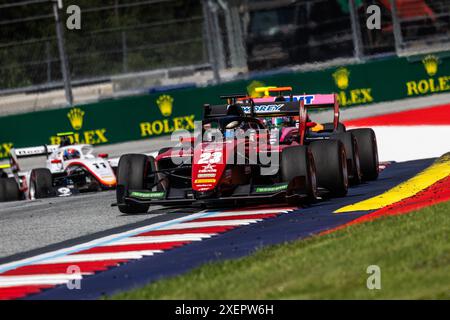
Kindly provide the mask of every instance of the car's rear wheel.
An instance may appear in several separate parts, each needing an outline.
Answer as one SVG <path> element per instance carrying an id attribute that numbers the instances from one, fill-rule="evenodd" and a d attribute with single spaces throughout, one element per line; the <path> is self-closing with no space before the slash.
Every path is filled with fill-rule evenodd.
<path id="1" fill-rule="evenodd" d="M 341 197 L 347 195 L 349 180 L 348 182 L 347 159 L 344 146 L 340 140 L 325 140 L 323 141 L 318 141 L 311 143 L 310 147 L 315 161 L 317 180 L 318 185 L 328 190 L 331 196 Z"/>
<path id="2" fill-rule="evenodd" d="M 20 200 L 20 191 L 18 186 L 14 178 L 0 178 L 0 202 L 15 201 Z"/>
<path id="3" fill-rule="evenodd" d="M 29 193 L 30 199 L 37 199 L 50 197 L 55 196 L 55 192 L 53 186 L 53 180 L 52 175 L 49 169 L 45 168 L 38 168 L 32 170 L 30 174 L 30 180 Z"/>
<path id="4" fill-rule="evenodd" d="M 314 202 L 318 196 L 316 178 L 316 169 L 313 155 L 306 146 L 292 146 L 282 150 L 280 163 L 281 175 L 281 180 L 290 184 L 290 193 L 302 193 L 306 194 L 306 202 Z M 300 198 L 288 194 L 288 203 L 294 205 L 298 204 Z"/>
<path id="5" fill-rule="evenodd" d="M 146 213 L 149 208 L 148 204 L 125 203 L 124 198 L 128 193 L 129 190 L 142 190 L 146 189 L 146 178 L 149 172 L 155 171 L 155 163 L 154 158 L 141 154 L 127 154 L 120 157 L 117 173 L 117 185 L 116 195 L 119 209 L 121 213 L 131 214 Z"/>
<path id="6" fill-rule="evenodd" d="M 347 166 L 349 177 L 349 181 L 354 185 L 360 184 L 362 181 L 362 175 L 360 163 L 359 148 L 356 138 L 351 132 L 340 132 L 342 133 L 333 134 L 331 138 L 332 139 L 338 140 L 342 142 L 344 146 L 346 154 L 347 160 Z"/>
<path id="7" fill-rule="evenodd" d="M 377 180 L 379 173 L 379 164 L 377 142 L 375 133 L 372 129 L 368 128 L 363 128 L 359 129 L 355 129 L 349 130 L 355 137 L 358 145 L 362 177 L 363 180 Z"/>

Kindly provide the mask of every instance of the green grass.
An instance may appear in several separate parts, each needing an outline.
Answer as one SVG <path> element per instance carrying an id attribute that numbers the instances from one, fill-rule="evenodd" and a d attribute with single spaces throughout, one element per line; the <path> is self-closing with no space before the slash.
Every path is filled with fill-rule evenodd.
<path id="1" fill-rule="evenodd" d="M 404 215 L 388 217 L 346 228 L 331 234 L 264 248 L 247 257 L 204 265 L 183 275 L 159 281 L 141 288 L 115 295 L 111 299 L 450 299 L 450 201 Z M 381 290 L 368 290 L 366 286 L 367 276 L 366 270 L 369 265 L 378 265 L 381 269 Z"/>

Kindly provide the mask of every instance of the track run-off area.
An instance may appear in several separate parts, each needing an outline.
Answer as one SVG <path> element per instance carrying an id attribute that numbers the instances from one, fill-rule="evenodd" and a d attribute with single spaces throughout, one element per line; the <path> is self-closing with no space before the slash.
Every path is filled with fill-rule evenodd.
<path id="1" fill-rule="evenodd" d="M 348 225 L 362 222 L 386 215 L 403 213 L 439 202 L 450 200 L 450 157 L 444 154 L 450 151 L 450 104 L 437 105 L 430 107 L 355 118 L 343 122 L 349 127 L 372 127 L 377 135 L 381 164 L 379 180 L 352 187 L 346 197 L 322 200 L 308 207 L 298 207 L 262 205 L 254 207 L 202 210 L 198 208 L 151 208 L 149 214 L 126 216 L 110 205 L 114 202 L 114 192 L 108 192 L 70 197 L 66 199 L 51 199 L 1 204 L 0 209 L 1 240 L 0 263 L 0 299 L 93 299 L 146 284 L 159 279 L 183 273 L 207 262 L 245 256 L 264 246 L 308 237 L 315 234 L 328 233 Z M 163 142 L 158 143 L 142 152 L 153 151 Z"/>

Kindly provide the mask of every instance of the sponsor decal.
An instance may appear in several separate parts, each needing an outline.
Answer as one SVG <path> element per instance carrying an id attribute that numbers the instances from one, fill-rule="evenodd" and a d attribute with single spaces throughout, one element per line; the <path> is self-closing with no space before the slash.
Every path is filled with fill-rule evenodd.
<path id="1" fill-rule="evenodd" d="M 346 90 L 347 89 L 349 85 L 349 81 L 350 71 L 347 69 L 343 67 L 339 67 L 333 74 L 333 77 L 335 81 L 336 86 L 340 89 L 342 90 Z"/>
<path id="2" fill-rule="evenodd" d="M 362 104 L 369 103 L 374 101 L 371 88 L 359 88 L 347 90 L 350 84 L 350 71 L 344 67 L 340 67 L 332 74 L 335 84 L 341 91 L 338 92 L 338 99 L 341 106 L 348 106 L 358 104 Z"/>
<path id="3" fill-rule="evenodd" d="M 107 143 L 108 141 L 106 134 L 106 128 L 99 129 L 89 130 L 82 132 L 77 132 L 70 136 L 67 136 L 72 144 L 89 144 L 94 145 L 98 144 Z M 61 137 L 55 136 L 50 136 L 50 144 L 61 144 Z"/>
<path id="4" fill-rule="evenodd" d="M 435 77 L 439 70 L 440 59 L 434 55 L 428 55 L 422 59 L 422 63 L 425 71 L 429 78 L 421 79 L 417 81 L 412 81 L 406 82 L 406 88 L 408 96 L 414 96 L 423 95 L 431 93 L 441 92 L 450 90 L 450 76 L 443 75 L 438 77 Z"/>
<path id="5" fill-rule="evenodd" d="M 181 129 L 190 130 L 194 130 L 194 121 L 195 115 L 187 115 L 189 116 L 176 117 L 169 119 L 156 120 L 152 122 L 146 122 L 140 123 L 140 127 L 141 137 L 145 137 L 170 133 Z"/>
<path id="6" fill-rule="evenodd" d="M 196 184 L 200 184 L 215 183 L 216 181 L 216 179 L 197 179 L 193 182 Z"/>
<path id="7" fill-rule="evenodd" d="M 293 96 L 293 101 L 304 101 L 306 106 L 307 105 L 313 104 L 315 97 L 314 95 L 303 95 L 299 96 Z"/>
<path id="8" fill-rule="evenodd" d="M 110 175 L 106 175 L 104 176 L 102 175 L 101 177 L 106 180 L 113 179 L 114 177 Z"/>
<path id="9" fill-rule="evenodd" d="M 10 151 L 13 147 L 13 143 L 9 142 L 4 142 L 6 143 L 0 143 L 0 158 L 7 158 L 9 156 L 10 152 Z"/>
<path id="10" fill-rule="evenodd" d="M 99 144 L 108 143 L 107 131 L 104 127 L 99 129 L 95 129 L 78 132 L 73 133 L 72 135 L 68 136 L 68 138 L 72 144 L 89 144 L 94 145 Z M 74 130 L 79 131 L 83 128 L 84 120 L 85 112 L 80 108 L 72 108 L 67 114 L 70 124 Z M 49 139 L 51 144 L 61 144 L 61 136 L 51 136 Z"/>
<path id="11" fill-rule="evenodd" d="M 438 69 L 438 64 L 440 63 L 439 58 L 433 55 L 427 55 L 422 61 L 422 62 L 427 73 L 430 77 L 434 76 L 437 73 Z"/>
<path id="12" fill-rule="evenodd" d="M 166 117 L 170 116 L 172 114 L 173 104 L 174 98 L 168 95 L 161 95 L 156 101 L 162 115 Z"/>
<path id="13" fill-rule="evenodd" d="M 257 187 L 255 192 L 258 193 L 266 193 L 275 192 L 279 191 L 286 190 L 288 186 L 288 184 L 282 184 L 284 185 L 280 185 L 269 187 Z"/>
<path id="14" fill-rule="evenodd" d="M 70 189 L 66 187 L 62 187 L 57 189 L 58 193 L 59 198 L 60 197 L 64 197 L 72 195 L 72 193 Z"/>
<path id="15" fill-rule="evenodd" d="M 256 113 L 268 113 L 279 112 L 280 110 L 285 104 L 275 104 L 271 105 L 255 105 L 254 109 Z M 243 106 L 242 108 L 244 112 L 245 113 L 249 113 L 252 111 L 251 110 L 249 106 Z"/>
<path id="16" fill-rule="evenodd" d="M 208 164 L 204 166 L 203 165 L 202 169 L 199 170 L 199 173 L 216 173 L 217 171 L 216 167 L 214 166 L 216 165 Z"/>
<path id="17" fill-rule="evenodd" d="M 199 179 L 200 178 L 215 178 L 216 174 L 214 173 L 202 173 L 204 174 L 199 174 L 197 175 Z"/>
<path id="18" fill-rule="evenodd" d="M 183 129 L 188 130 L 194 130 L 194 121 L 195 115 L 188 115 L 186 116 L 174 117 L 166 119 L 159 119 L 152 122 L 144 122 L 140 123 L 140 131 L 141 137 L 156 136 L 171 133 L 175 131 Z M 168 95 L 162 95 L 155 101 L 160 111 L 162 116 L 166 117 L 170 117 L 172 115 L 174 98 Z"/>
<path id="19" fill-rule="evenodd" d="M 165 192 L 163 191 L 161 192 L 131 192 L 130 196 L 132 197 L 148 199 L 161 199 L 165 197 Z"/>
<path id="20" fill-rule="evenodd" d="M 72 108 L 67 115 L 71 124 L 74 130 L 79 130 L 82 128 L 84 115 L 85 115 L 85 112 L 79 108 Z"/>

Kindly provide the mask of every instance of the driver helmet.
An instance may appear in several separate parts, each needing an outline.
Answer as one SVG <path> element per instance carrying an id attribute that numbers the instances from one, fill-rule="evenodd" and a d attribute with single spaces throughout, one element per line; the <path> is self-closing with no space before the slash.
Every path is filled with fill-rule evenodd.
<path id="1" fill-rule="evenodd" d="M 64 160 L 68 160 L 79 159 L 80 157 L 80 152 L 78 150 L 71 148 L 70 149 L 66 149 L 63 154 L 63 156 Z"/>
<path id="2" fill-rule="evenodd" d="M 225 139 L 235 138 L 235 130 L 239 128 L 241 126 L 241 122 L 239 121 L 230 121 L 225 127 L 224 133 Z"/>
<path id="3" fill-rule="evenodd" d="M 225 129 L 229 130 L 238 128 L 240 125 L 241 124 L 240 121 L 232 121 L 228 123 L 225 127 Z"/>

